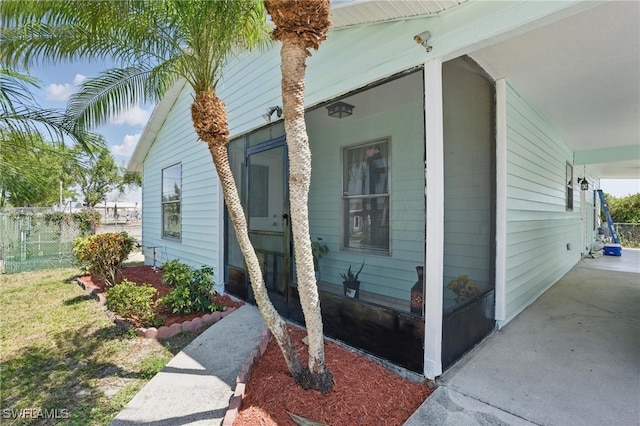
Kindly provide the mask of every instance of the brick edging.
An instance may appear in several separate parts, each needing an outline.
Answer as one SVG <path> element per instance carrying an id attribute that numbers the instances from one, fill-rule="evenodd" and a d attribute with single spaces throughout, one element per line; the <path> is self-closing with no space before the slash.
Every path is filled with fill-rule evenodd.
<path id="1" fill-rule="evenodd" d="M 91 296 L 96 299 L 99 305 L 114 324 L 125 331 L 135 328 L 137 336 L 149 339 L 164 339 L 172 337 L 183 331 L 195 331 L 205 326 L 209 326 L 224 318 L 236 310 L 236 308 L 229 308 L 224 311 L 215 311 L 193 319 L 185 321 L 181 323 L 176 323 L 169 326 L 153 327 L 146 328 L 142 327 L 134 327 L 131 323 L 106 308 L 106 298 L 93 287 L 89 287 L 81 280 L 77 276 L 70 281 L 75 282 L 87 292 Z"/>
<path id="2" fill-rule="evenodd" d="M 229 401 L 229 405 L 223 420 L 222 426 L 232 426 L 238 414 L 241 403 L 244 396 L 247 384 L 250 378 L 252 367 L 265 352 L 268 344 L 272 337 L 272 335 L 269 329 L 265 327 L 255 347 L 252 351 L 243 365 L 236 379 L 236 386 L 234 392 Z"/>

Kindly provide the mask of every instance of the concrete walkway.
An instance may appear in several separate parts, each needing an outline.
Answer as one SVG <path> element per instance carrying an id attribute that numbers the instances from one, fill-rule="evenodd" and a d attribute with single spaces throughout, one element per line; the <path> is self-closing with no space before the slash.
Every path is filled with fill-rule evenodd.
<path id="1" fill-rule="evenodd" d="M 623 249 L 622 257 L 603 256 L 597 259 L 584 259 L 541 297 L 505 327 L 488 338 L 440 378 L 438 390 L 406 421 L 405 426 L 444 425 L 458 426 L 471 425 L 640 425 L 640 250 Z M 220 425 L 225 417 L 239 375 L 265 329 L 264 322 L 256 306 L 245 305 L 206 330 L 171 360 L 163 370 L 147 383 L 110 424 L 116 426 L 143 425 Z"/>
<path id="2" fill-rule="evenodd" d="M 115 418 L 110 424 L 114 426 L 145 425 L 167 426 L 172 425 L 221 425 L 236 387 L 236 380 L 251 353 L 255 349 L 266 326 L 256 306 L 244 305 L 207 329 L 180 352 L 155 376 L 144 386 Z"/>
<path id="3" fill-rule="evenodd" d="M 488 338 L 441 377 L 438 389 L 404 425 L 410 426 L 435 425 L 628 425 L 640 425 L 640 251 L 624 248 L 621 257 L 605 256 L 595 259 L 584 259 L 536 301 L 505 327 Z"/>

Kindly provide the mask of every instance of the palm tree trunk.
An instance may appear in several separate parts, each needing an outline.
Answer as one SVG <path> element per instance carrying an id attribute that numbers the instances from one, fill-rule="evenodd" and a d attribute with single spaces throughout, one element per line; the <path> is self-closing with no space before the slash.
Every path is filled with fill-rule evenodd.
<path id="1" fill-rule="evenodd" d="M 274 307 L 269 298 L 262 274 L 258 258 L 249 237 L 247 223 L 229 162 L 227 147 L 228 141 L 228 129 L 224 104 L 211 90 L 207 92 L 197 94 L 192 107 L 192 116 L 194 127 L 200 138 L 207 143 L 220 180 L 224 198 L 247 269 L 257 305 L 266 323 L 280 347 L 290 372 L 297 381 L 307 376 L 291 338 L 286 329 L 286 324 Z"/>
<path id="2" fill-rule="evenodd" d="M 324 355 L 324 341 L 323 326 L 317 284 L 315 276 L 309 229 L 308 210 L 308 197 L 311 175 L 311 155 L 304 116 L 305 63 L 308 52 L 305 47 L 298 43 L 291 43 L 284 39 L 281 52 L 282 88 L 284 119 L 290 163 L 289 189 L 290 193 L 290 204 L 299 295 L 309 338 L 309 359 L 308 366 L 311 377 L 311 387 L 324 393 L 328 392 L 332 386 L 332 374 L 326 367 Z"/>

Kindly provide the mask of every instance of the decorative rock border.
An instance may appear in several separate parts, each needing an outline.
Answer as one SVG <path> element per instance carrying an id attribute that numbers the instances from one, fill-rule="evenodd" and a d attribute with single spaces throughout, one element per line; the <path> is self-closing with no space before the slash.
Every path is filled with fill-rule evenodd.
<path id="1" fill-rule="evenodd" d="M 145 328 L 143 327 L 135 327 L 137 336 L 152 339 L 164 339 L 172 337 L 184 331 L 195 331 L 205 326 L 209 326 L 224 318 L 236 310 L 236 308 L 229 308 L 224 311 L 216 311 L 204 314 L 200 317 L 167 326 Z M 114 324 L 123 330 L 127 331 L 134 327 L 131 323 L 107 309 L 105 296 L 98 292 L 96 288 L 89 287 L 77 277 L 71 280 L 79 285 L 91 296 L 97 300 L 99 305 Z"/>
<path id="2" fill-rule="evenodd" d="M 233 394 L 230 399 L 228 408 L 225 414 L 223 421 L 222 426 L 232 426 L 238 414 L 241 403 L 244 396 L 247 384 L 250 378 L 252 368 L 260 357 L 263 355 L 266 350 L 267 346 L 271 339 L 272 335 L 269 329 L 265 328 L 255 348 L 249 355 L 236 379 L 236 386 Z"/>

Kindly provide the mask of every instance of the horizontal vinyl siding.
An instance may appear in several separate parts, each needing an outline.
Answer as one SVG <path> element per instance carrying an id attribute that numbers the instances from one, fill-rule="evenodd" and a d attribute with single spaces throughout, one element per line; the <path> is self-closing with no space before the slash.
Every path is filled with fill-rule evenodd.
<path id="1" fill-rule="evenodd" d="M 346 271 L 350 265 L 357 270 L 364 259 L 365 266 L 360 276 L 361 290 L 408 301 L 411 287 L 417 280 L 416 267 L 424 264 L 424 234 L 425 230 L 424 199 L 424 142 L 422 72 L 408 76 L 350 97 L 344 101 L 355 105 L 353 116 L 340 120 L 328 117 L 326 109 L 322 108 L 311 111 L 307 114 L 307 125 L 312 153 L 312 174 L 309 204 L 311 237 L 321 237 L 329 248 L 329 253 L 320 260 L 320 280 L 341 286 L 342 280 L 340 273 Z M 378 254 L 341 250 L 342 151 L 346 147 L 389 137 L 390 177 L 390 217 L 391 247 L 390 254 Z M 385 99 L 385 102 L 372 102 L 372 99 Z"/>
<path id="2" fill-rule="evenodd" d="M 372 24 L 348 28 L 331 30 L 327 39 L 318 51 L 312 50 L 307 62 L 305 105 L 311 107 L 405 70 L 422 65 L 424 61 L 424 49 L 416 45 L 413 36 L 423 31 L 428 19 L 416 19 L 407 21 Z M 219 95 L 227 104 L 231 138 L 235 137 L 265 125 L 262 115 L 269 106 L 281 105 L 280 42 L 274 42 L 269 49 L 245 53 L 229 61 L 223 73 L 223 78 L 217 87 Z"/>
<path id="3" fill-rule="evenodd" d="M 580 173 L 574 165 L 573 211 L 565 211 L 565 166 L 567 162 L 572 163 L 573 154 L 571 150 L 545 119 L 507 84 L 507 184 L 506 307 L 505 323 L 524 309 L 574 266 L 580 257 L 580 188 L 575 183 Z M 567 250 L 567 243 L 572 248 Z"/>
<path id="4" fill-rule="evenodd" d="M 143 239 L 145 262 L 150 265 L 153 261 L 152 246 L 159 246 L 156 250 L 156 264 L 160 265 L 168 260 L 177 259 L 194 267 L 206 265 L 215 267 L 215 282 L 221 284 L 222 271 L 217 270 L 220 264 L 221 253 L 219 249 L 223 236 L 222 229 L 219 229 L 219 217 L 222 213 L 222 206 L 218 206 L 219 182 L 211 156 L 205 144 L 198 141 L 189 116 L 192 99 L 189 90 L 184 90 L 177 99 L 160 131 L 145 160 L 143 174 L 143 204 L 144 208 L 143 227 Z M 161 185 L 162 169 L 177 163 L 182 164 L 182 179 L 181 224 L 182 236 L 180 240 L 162 238 L 161 195 Z"/>

